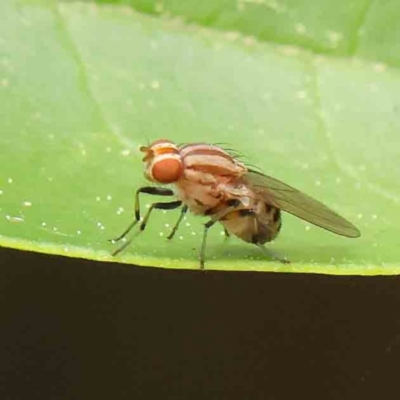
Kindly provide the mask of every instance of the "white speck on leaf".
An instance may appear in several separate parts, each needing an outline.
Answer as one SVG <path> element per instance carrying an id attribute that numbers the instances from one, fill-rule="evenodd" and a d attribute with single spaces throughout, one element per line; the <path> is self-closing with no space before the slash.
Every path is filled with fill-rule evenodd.
<path id="1" fill-rule="evenodd" d="M 239 11 L 243 11 L 245 7 L 243 1 L 238 1 L 237 4 L 237 10 Z"/>
<path id="2" fill-rule="evenodd" d="M 338 43 L 343 39 L 343 35 L 341 32 L 333 31 L 328 31 L 327 33 L 328 39 L 332 47 L 337 47 Z"/>
<path id="3" fill-rule="evenodd" d="M 335 111 L 339 111 L 343 110 L 343 105 L 339 103 L 335 103 L 334 106 Z"/>
<path id="4" fill-rule="evenodd" d="M 289 46 L 283 46 L 279 48 L 280 53 L 281 53 L 284 55 L 293 57 L 298 55 L 300 51 L 299 48 L 293 46 Z"/>
<path id="5" fill-rule="evenodd" d="M 8 215 L 6 215 L 6 219 L 10 222 L 24 222 L 24 219 L 21 217 L 16 217 Z"/>
<path id="6" fill-rule="evenodd" d="M 378 63 L 374 64 L 374 71 L 379 72 L 385 72 L 387 68 L 386 64 L 382 63 Z"/>
<path id="7" fill-rule="evenodd" d="M 251 36 L 247 36 L 243 38 L 243 44 L 247 46 L 253 46 L 256 42 L 256 41 L 255 37 Z"/>
<path id="8" fill-rule="evenodd" d="M 28 207 L 32 206 L 32 203 L 28 201 L 24 201 L 23 204 L 23 206 Z"/>
<path id="9" fill-rule="evenodd" d="M 299 91 L 296 93 L 298 98 L 301 99 L 306 99 L 308 97 L 308 93 L 305 91 Z"/>
<path id="10" fill-rule="evenodd" d="M 155 90 L 161 89 L 160 88 L 161 86 L 159 82 L 158 81 L 154 81 L 152 82 L 151 83 L 151 88 Z"/>
<path id="11" fill-rule="evenodd" d="M 298 34 L 303 35 L 306 33 L 306 29 L 305 25 L 304 25 L 301 23 L 296 23 L 295 25 L 295 29 Z"/>
<path id="12" fill-rule="evenodd" d="M 160 2 L 156 2 L 154 6 L 154 11 L 157 13 L 162 13 L 164 10 L 164 6 L 163 2 L 159 1 Z"/>
<path id="13" fill-rule="evenodd" d="M 9 184 L 13 183 L 13 179 L 12 178 L 8 178 L 7 181 Z"/>
<path id="14" fill-rule="evenodd" d="M 377 85 L 373 83 L 372 83 L 368 85 L 370 91 L 373 92 L 377 92 L 379 89 Z"/>
<path id="15" fill-rule="evenodd" d="M 125 157 L 129 156 L 131 153 L 132 152 L 128 149 L 125 149 L 121 151 L 121 155 Z"/>
<path id="16" fill-rule="evenodd" d="M 240 33 L 236 31 L 230 31 L 225 34 L 225 38 L 230 41 L 235 41 L 240 37 Z"/>

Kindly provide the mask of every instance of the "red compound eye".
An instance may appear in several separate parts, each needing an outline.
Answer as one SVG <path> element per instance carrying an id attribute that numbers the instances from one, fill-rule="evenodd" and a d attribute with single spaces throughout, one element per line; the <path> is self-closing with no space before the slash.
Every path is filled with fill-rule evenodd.
<path id="1" fill-rule="evenodd" d="M 178 180 L 182 173 L 182 165 L 180 161 L 171 157 L 155 162 L 152 168 L 152 176 L 154 180 L 160 183 L 172 183 Z"/>

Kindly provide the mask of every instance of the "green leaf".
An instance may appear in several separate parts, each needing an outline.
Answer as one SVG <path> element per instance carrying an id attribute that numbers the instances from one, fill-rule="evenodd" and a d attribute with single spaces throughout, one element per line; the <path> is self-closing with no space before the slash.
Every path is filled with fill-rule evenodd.
<path id="1" fill-rule="evenodd" d="M 133 219 L 133 190 L 146 183 L 138 146 L 163 137 L 179 142 L 227 142 L 267 173 L 320 200 L 357 225 L 363 236 L 355 240 L 339 237 L 286 214 L 280 238 L 270 248 L 291 258 L 291 265 L 282 265 L 266 259 L 259 249 L 232 237 L 225 244 L 221 227 L 212 228 L 207 247 L 207 269 L 314 272 L 337 274 L 394 274 L 400 272 L 400 250 L 397 237 L 400 218 L 399 146 L 400 116 L 400 47 L 398 19 L 400 11 L 393 0 L 383 5 L 360 0 L 352 3 L 271 0 L 130 2 L 131 6 L 34 0 L 26 1 L 9 0 L 0 2 L 0 128 L 0 245 L 104 261 L 115 261 L 172 268 L 199 268 L 197 259 L 205 218 L 188 216 L 173 242 L 165 240 L 180 211 L 156 212 L 144 233 L 136 237 L 131 246 L 116 258 L 110 256 L 115 247 L 107 240 L 119 235 Z M 155 199 L 143 196 L 143 207 Z"/>

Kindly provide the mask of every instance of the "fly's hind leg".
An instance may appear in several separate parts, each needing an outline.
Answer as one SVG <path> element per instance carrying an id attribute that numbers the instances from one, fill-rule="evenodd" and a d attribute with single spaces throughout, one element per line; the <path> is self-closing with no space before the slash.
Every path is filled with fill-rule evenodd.
<path id="1" fill-rule="evenodd" d="M 282 256 L 261 244 L 255 243 L 257 247 L 259 247 L 263 252 L 265 254 L 269 257 L 276 261 L 280 262 L 284 264 L 290 264 L 290 260 L 285 257 L 282 257 Z"/>
<path id="2" fill-rule="evenodd" d="M 203 270 L 204 270 L 205 260 L 205 254 L 206 242 L 208 231 L 209 228 L 215 224 L 218 220 L 216 219 L 211 219 L 211 220 L 204 224 L 204 229 L 202 242 L 200 252 L 200 258 L 199 256 L 200 262 L 200 269 Z"/>
<path id="3" fill-rule="evenodd" d="M 261 240 L 260 239 L 258 234 L 253 235 L 253 243 L 262 250 L 264 254 L 276 261 L 278 261 L 284 264 L 290 264 L 290 260 L 285 257 L 283 257 L 276 253 L 270 249 L 269 249 L 262 244 L 258 242 Z M 240 210 L 240 216 L 244 217 L 252 215 L 254 219 L 254 222 L 257 226 L 257 220 L 254 211 L 249 209 L 244 209 L 246 210 Z M 275 237 L 277 235 L 275 235 L 271 237 L 266 241 L 269 241 Z M 263 244 L 265 242 L 265 237 L 262 241 Z M 280 227 L 279 225 L 278 232 L 279 232 Z"/>
<path id="4" fill-rule="evenodd" d="M 254 224 L 256 225 L 255 230 L 257 233 L 253 236 L 252 241 L 255 245 L 261 249 L 262 249 L 263 253 L 270 257 L 271 258 L 282 263 L 283 263 L 287 264 L 291 262 L 285 257 L 283 257 L 271 250 L 265 247 L 263 244 L 259 243 L 260 239 L 258 232 L 258 224 L 254 211 L 251 209 L 242 209 L 235 211 L 235 215 L 236 213 L 238 217 L 245 217 L 252 216 L 254 220 Z M 265 241 L 266 240 L 261 241 L 264 243 Z M 270 238 L 268 241 L 271 240 Z"/>

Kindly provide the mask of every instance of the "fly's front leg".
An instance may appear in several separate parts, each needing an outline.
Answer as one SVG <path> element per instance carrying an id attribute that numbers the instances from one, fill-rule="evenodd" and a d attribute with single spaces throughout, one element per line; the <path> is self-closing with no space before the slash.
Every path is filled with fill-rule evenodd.
<path id="1" fill-rule="evenodd" d="M 152 204 L 149 209 L 145 216 L 141 225 L 140 226 L 140 233 L 144 230 L 147 225 L 148 220 L 153 210 L 156 209 L 168 210 L 175 209 L 181 206 L 182 202 L 180 201 L 174 201 L 170 202 L 157 202 Z M 133 239 L 133 236 L 131 239 L 127 241 L 120 247 L 112 253 L 113 257 L 119 253 L 124 250 L 127 246 L 129 246 Z"/>
<path id="2" fill-rule="evenodd" d="M 140 204 L 139 195 L 142 193 L 153 195 L 164 196 L 174 196 L 173 190 L 164 188 L 152 187 L 142 187 L 137 190 L 135 194 L 135 215 L 134 213 L 135 219 L 131 223 L 125 230 L 121 235 L 114 239 L 109 240 L 114 243 L 119 241 L 125 237 L 133 228 L 140 220 Z"/>
<path id="3" fill-rule="evenodd" d="M 155 209 L 168 210 L 176 209 L 182 205 L 182 202 L 179 200 L 175 201 L 169 202 L 159 202 L 153 203 L 150 207 L 143 220 L 140 226 L 140 229 L 142 232 L 145 228 L 152 211 Z"/>

